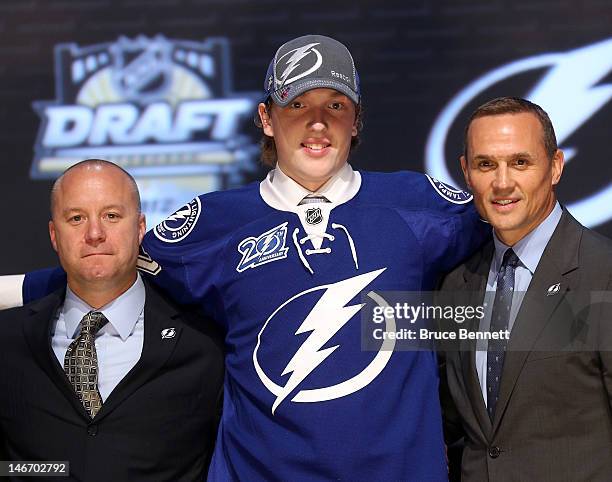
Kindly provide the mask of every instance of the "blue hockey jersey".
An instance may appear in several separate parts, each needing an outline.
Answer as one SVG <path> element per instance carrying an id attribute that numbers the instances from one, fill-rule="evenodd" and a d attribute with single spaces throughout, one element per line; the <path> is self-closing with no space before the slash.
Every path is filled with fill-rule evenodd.
<path id="1" fill-rule="evenodd" d="M 145 236 L 142 267 L 179 302 L 198 304 L 223 327 L 226 333 L 226 375 L 223 414 L 208 480 L 260 480 L 439 481 L 447 478 L 440 412 L 436 355 L 430 351 L 394 351 L 387 341 L 376 351 L 362 351 L 360 323 L 361 294 L 372 291 L 430 291 L 441 274 L 448 271 L 481 245 L 486 232 L 468 196 L 420 173 L 353 173 L 357 178 L 339 189 L 335 202 L 294 205 L 273 189 L 274 171 L 265 181 L 236 190 L 206 194 L 191 201 Z"/>
<path id="2" fill-rule="evenodd" d="M 262 182 L 239 189 L 202 195 L 188 203 L 146 235 L 138 265 L 179 302 L 197 304 L 225 329 L 226 369 L 223 413 L 208 480 L 278 481 L 439 481 L 447 479 L 438 391 L 438 373 L 435 353 L 428 351 L 399 351 L 388 339 L 375 350 L 362 350 L 361 328 L 362 292 L 433 290 L 436 280 L 478 248 L 490 231 L 475 212 L 471 197 L 427 176 L 409 172 L 387 174 L 352 171 L 347 165 L 334 189 L 327 193 L 332 202 L 301 204 L 276 187 L 286 176 L 276 169 Z M 23 292 L 25 301 L 44 295 L 58 282 L 57 273 L 45 271 L 26 275 Z"/>

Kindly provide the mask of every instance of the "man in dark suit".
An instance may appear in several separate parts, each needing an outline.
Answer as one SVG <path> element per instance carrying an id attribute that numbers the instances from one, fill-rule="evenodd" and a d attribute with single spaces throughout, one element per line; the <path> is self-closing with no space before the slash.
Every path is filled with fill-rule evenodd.
<path id="1" fill-rule="evenodd" d="M 46 461 L 69 461 L 71 478 L 84 481 L 141 480 L 191 481 L 204 479 L 213 445 L 223 376 L 223 357 L 220 337 L 206 326 L 212 325 L 169 302 L 137 274 L 136 265 L 140 241 L 146 229 L 135 182 L 125 171 L 106 161 L 88 160 L 69 168 L 53 187 L 49 228 L 52 243 L 67 274 L 67 287 L 24 307 L 0 313 L 0 440 L 9 460 Z"/>
<path id="2" fill-rule="evenodd" d="M 612 476 L 612 333 L 609 298 L 612 287 L 612 242 L 584 227 L 557 203 L 554 189 L 563 171 L 563 154 L 557 147 L 553 127 L 546 113 L 537 105 L 519 98 L 498 98 L 479 107 L 469 120 L 461 166 L 480 213 L 493 226 L 494 240 L 446 277 L 443 284 L 444 292 L 478 305 L 484 302 L 485 316 L 472 327 L 476 331 L 509 331 L 509 338 L 485 341 L 463 340 L 446 354 L 446 377 L 453 404 L 446 400 L 446 425 L 449 441 L 463 434 L 462 481 L 610 481 Z"/>

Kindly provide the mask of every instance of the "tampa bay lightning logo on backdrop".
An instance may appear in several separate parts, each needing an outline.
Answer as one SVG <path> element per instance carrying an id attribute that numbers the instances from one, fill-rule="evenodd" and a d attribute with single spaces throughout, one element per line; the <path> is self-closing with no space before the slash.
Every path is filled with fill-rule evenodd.
<path id="1" fill-rule="evenodd" d="M 196 198 L 184 205 L 162 222 L 154 228 L 154 233 L 157 238 L 164 242 L 171 243 L 176 243 L 186 238 L 191 232 L 195 226 L 201 211 L 201 207 L 200 198 Z"/>
<path id="2" fill-rule="evenodd" d="M 287 233 L 287 222 L 286 222 L 263 233 L 257 237 L 250 237 L 246 238 L 240 242 L 237 249 L 242 254 L 242 258 L 236 269 L 238 272 L 242 272 L 249 268 L 254 268 L 270 262 L 286 258 L 288 250 L 285 246 Z"/>
<path id="3" fill-rule="evenodd" d="M 554 125 L 559 146 L 564 150 L 566 162 L 577 157 L 578 152 L 583 151 L 583 156 L 576 160 L 566 169 L 565 176 L 574 168 L 574 162 L 579 163 L 583 178 L 590 173 L 609 172 L 609 159 L 603 160 L 605 168 L 588 170 L 588 162 L 598 162 L 589 154 L 584 154 L 591 143 L 577 140 L 585 137 L 585 131 L 594 132 L 595 116 L 605 119 L 599 120 L 600 132 L 605 132 L 610 124 L 609 108 L 605 116 L 598 115 L 612 98 L 612 84 L 608 82 L 612 67 L 612 38 L 566 52 L 558 53 L 545 53 L 518 60 L 494 69 L 475 80 L 454 96 L 439 115 L 430 133 L 426 148 L 426 171 L 435 178 L 457 185 L 458 179 L 454 179 L 449 168 L 450 163 L 457 163 L 457 157 L 447 160 L 445 151 L 450 131 L 462 131 L 462 126 L 456 126 L 469 105 L 473 108 L 490 99 L 491 95 L 484 95 L 491 89 L 495 90 L 502 82 L 515 81 L 520 76 L 539 74 L 539 78 L 530 80 L 531 86 L 523 96 L 542 107 L 549 115 Z M 568 210 L 584 224 L 593 227 L 612 219 L 612 183 L 609 176 L 593 175 L 586 186 L 574 186 L 580 193 L 581 199 L 567 204 Z M 580 136 L 574 135 L 585 123 L 589 123 L 588 129 L 582 129 Z"/>
<path id="4" fill-rule="evenodd" d="M 292 402 L 310 403 L 323 402 L 347 396 L 367 387 L 386 367 L 394 351 L 396 340 L 392 337 L 386 338 L 377 352 L 365 367 L 356 374 L 347 372 L 344 379 L 325 386 L 307 387 L 303 384 L 319 366 L 339 348 L 342 342 L 333 343 L 334 338 L 342 328 L 353 320 L 366 304 L 347 305 L 387 269 L 383 268 L 337 282 L 308 289 L 291 297 L 276 309 L 265 322 L 259 333 L 257 343 L 253 353 L 253 363 L 260 380 L 275 397 L 271 410 L 273 415 L 281 403 L 289 397 Z M 264 362 L 260 354 L 262 347 L 266 342 L 266 332 L 280 326 L 297 336 L 308 334 L 292 356 L 288 353 L 289 360 L 283 368 L 273 368 Z M 318 296 L 318 301 L 301 322 L 295 319 L 296 312 L 292 311 L 304 301 L 307 296 Z M 366 295 L 379 306 L 385 307 L 389 306 L 381 296 L 374 292 L 370 292 Z M 386 332 L 394 332 L 396 328 L 395 318 L 391 316 L 386 318 Z M 278 380 L 279 376 L 289 376 L 283 386 L 273 380 Z M 360 329 L 353 325 L 350 329 Z"/>
<path id="5" fill-rule="evenodd" d="M 459 204 L 464 204 L 469 202 L 472 200 L 473 196 L 469 193 L 459 189 L 457 189 L 430 176 L 426 175 L 427 178 L 438 194 L 448 201 L 452 203 Z"/>

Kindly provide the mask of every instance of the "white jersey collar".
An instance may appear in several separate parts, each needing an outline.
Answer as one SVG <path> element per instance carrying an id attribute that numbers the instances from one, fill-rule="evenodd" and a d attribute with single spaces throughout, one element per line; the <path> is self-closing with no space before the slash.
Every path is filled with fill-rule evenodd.
<path id="1" fill-rule="evenodd" d="M 273 208 L 278 210 L 295 212 L 301 200 L 309 194 L 317 194 L 324 195 L 330 202 L 332 207 L 345 203 L 354 197 L 360 189 L 362 176 L 347 163 L 315 193 L 308 190 L 286 175 L 278 166 L 269 172 L 265 179 L 260 184 L 260 194 L 264 201 Z"/>

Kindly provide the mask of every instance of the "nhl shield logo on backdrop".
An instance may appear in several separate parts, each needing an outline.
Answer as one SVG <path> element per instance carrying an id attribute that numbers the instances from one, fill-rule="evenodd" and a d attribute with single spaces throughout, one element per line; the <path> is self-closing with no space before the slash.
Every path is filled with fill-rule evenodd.
<path id="1" fill-rule="evenodd" d="M 311 208 L 307 209 L 305 214 L 306 218 L 305 218 L 307 223 L 311 225 L 315 225 L 320 223 L 323 221 L 323 217 L 321 209 L 318 207 L 316 208 Z"/>

